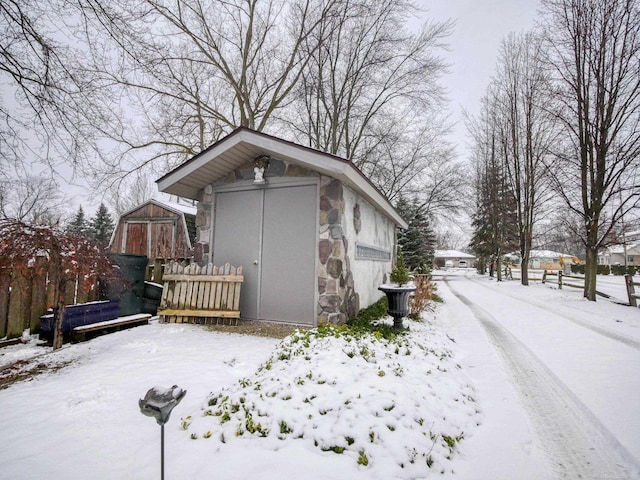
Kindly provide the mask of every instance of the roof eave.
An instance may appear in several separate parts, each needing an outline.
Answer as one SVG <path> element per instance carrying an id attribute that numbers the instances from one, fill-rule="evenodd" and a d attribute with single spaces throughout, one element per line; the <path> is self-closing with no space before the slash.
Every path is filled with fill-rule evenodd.
<path id="1" fill-rule="evenodd" d="M 336 178 L 359 193 L 393 222 L 401 228 L 407 228 L 408 225 L 397 212 L 386 198 L 352 163 L 338 157 L 245 128 L 239 128 L 229 135 L 156 181 L 159 191 L 191 199 L 198 200 L 199 192 L 207 185 L 212 183 L 211 179 L 202 178 L 200 183 L 189 186 L 183 180 L 204 167 L 218 156 L 244 142 L 258 147 L 277 158 L 301 165 L 319 173 Z"/>

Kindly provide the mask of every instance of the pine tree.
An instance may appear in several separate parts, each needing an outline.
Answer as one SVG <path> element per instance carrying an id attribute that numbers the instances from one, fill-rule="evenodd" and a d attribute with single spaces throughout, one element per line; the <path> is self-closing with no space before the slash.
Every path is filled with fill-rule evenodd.
<path id="1" fill-rule="evenodd" d="M 424 206 L 415 198 L 409 202 L 401 196 L 396 206 L 399 213 L 408 224 L 408 229 L 398 231 L 398 242 L 404 254 L 404 260 L 409 270 L 424 273 L 429 271 L 433 262 L 435 239 L 435 235 L 431 228 Z"/>
<path id="2" fill-rule="evenodd" d="M 497 280 L 501 281 L 501 272 L 500 267 L 503 255 L 518 248 L 517 207 L 514 194 L 507 181 L 504 162 L 495 147 L 495 139 L 491 138 L 491 147 L 478 166 L 476 182 L 476 210 L 474 214 L 472 224 L 474 229 L 470 243 L 470 247 L 479 259 L 479 270 L 484 274 L 484 267 L 489 261 L 491 277 L 497 272 Z"/>
<path id="3" fill-rule="evenodd" d="M 66 233 L 71 235 L 82 236 L 87 236 L 89 232 L 89 225 L 86 219 L 84 211 L 81 205 L 74 218 L 68 225 L 66 228 Z"/>
<path id="4" fill-rule="evenodd" d="M 391 282 L 396 284 L 402 286 L 409 282 L 411 278 L 410 274 L 405 265 L 402 249 L 398 250 L 396 265 L 390 275 Z"/>
<path id="5" fill-rule="evenodd" d="M 473 233 L 469 245 L 472 251 L 478 258 L 478 272 L 482 274 L 486 273 L 486 267 L 495 251 L 493 237 L 490 226 L 490 216 L 488 210 L 488 204 L 479 202 L 473 215 L 472 219 Z"/>
<path id="6" fill-rule="evenodd" d="M 95 241 L 105 246 L 109 244 L 114 227 L 114 222 L 105 205 L 101 203 L 95 215 L 90 222 L 90 237 Z"/>

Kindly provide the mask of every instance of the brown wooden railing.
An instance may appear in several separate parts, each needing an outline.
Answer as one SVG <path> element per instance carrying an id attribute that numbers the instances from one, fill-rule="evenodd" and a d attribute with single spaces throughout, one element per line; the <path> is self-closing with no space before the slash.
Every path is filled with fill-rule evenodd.
<path id="1" fill-rule="evenodd" d="M 557 271 L 557 273 L 550 273 L 544 270 L 542 281 L 543 284 L 548 283 L 557 284 L 559 289 L 561 289 L 566 286 L 578 289 L 584 289 L 584 276 L 578 275 L 574 275 L 566 274 L 561 270 Z M 611 298 L 611 296 L 605 293 L 596 290 L 596 295 L 606 298 Z M 579 283 L 571 283 L 566 280 L 566 278 L 572 279 L 576 279 Z M 557 280 L 552 280 L 551 277 L 557 277 Z"/>
<path id="2" fill-rule="evenodd" d="M 632 275 L 625 275 L 625 284 L 626 284 L 629 303 L 631 306 L 636 307 L 638 306 L 638 299 L 640 299 L 640 294 L 635 292 L 635 286 L 640 286 L 640 282 L 634 282 Z"/>

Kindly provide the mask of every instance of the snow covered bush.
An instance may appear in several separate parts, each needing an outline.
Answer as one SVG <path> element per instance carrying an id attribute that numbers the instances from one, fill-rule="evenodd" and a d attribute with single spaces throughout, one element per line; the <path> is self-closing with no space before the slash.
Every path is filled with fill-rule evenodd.
<path id="1" fill-rule="evenodd" d="M 411 322 L 411 330 L 386 339 L 382 334 L 346 326 L 324 325 L 311 330 L 297 332 L 283 340 L 275 351 L 250 378 L 241 378 L 234 387 L 212 393 L 203 409 L 204 415 L 190 418 L 186 426 L 193 438 L 210 437 L 219 448 L 225 443 L 240 441 L 260 441 L 277 450 L 285 442 L 304 442 L 308 448 L 348 456 L 362 469 L 383 469 L 396 478 L 410 478 L 427 473 L 431 469 L 446 470 L 448 462 L 457 451 L 459 442 L 477 425 L 479 412 L 473 397 L 474 391 L 453 359 L 448 346 L 452 341 L 429 321 Z"/>

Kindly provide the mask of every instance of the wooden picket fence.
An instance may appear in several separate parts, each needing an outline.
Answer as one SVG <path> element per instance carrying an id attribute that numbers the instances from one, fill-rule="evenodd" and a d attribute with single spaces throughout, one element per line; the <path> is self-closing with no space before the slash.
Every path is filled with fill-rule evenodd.
<path id="1" fill-rule="evenodd" d="M 32 333 L 38 332 L 40 327 L 40 316 L 46 313 L 47 309 L 56 304 L 55 291 L 56 278 L 58 266 L 52 264 L 48 257 L 38 256 L 27 266 L 22 266 L 11 269 L 5 268 L 0 269 L 0 339 L 5 337 L 9 339 L 20 337 L 25 329 L 30 329 Z M 65 298 L 68 304 L 84 303 L 98 299 L 97 282 L 93 280 L 89 282 L 79 280 L 85 276 L 81 273 L 74 275 L 70 275 L 66 282 Z"/>
<path id="2" fill-rule="evenodd" d="M 178 323 L 193 323 L 228 322 L 237 324 L 237 319 L 241 316 L 239 307 L 241 286 L 244 279 L 242 266 L 236 268 L 228 264 L 220 267 L 209 264 L 202 266 L 195 264 L 184 266 L 177 262 L 171 262 L 166 265 L 163 277 L 163 290 L 158 313 L 161 322 Z"/>

